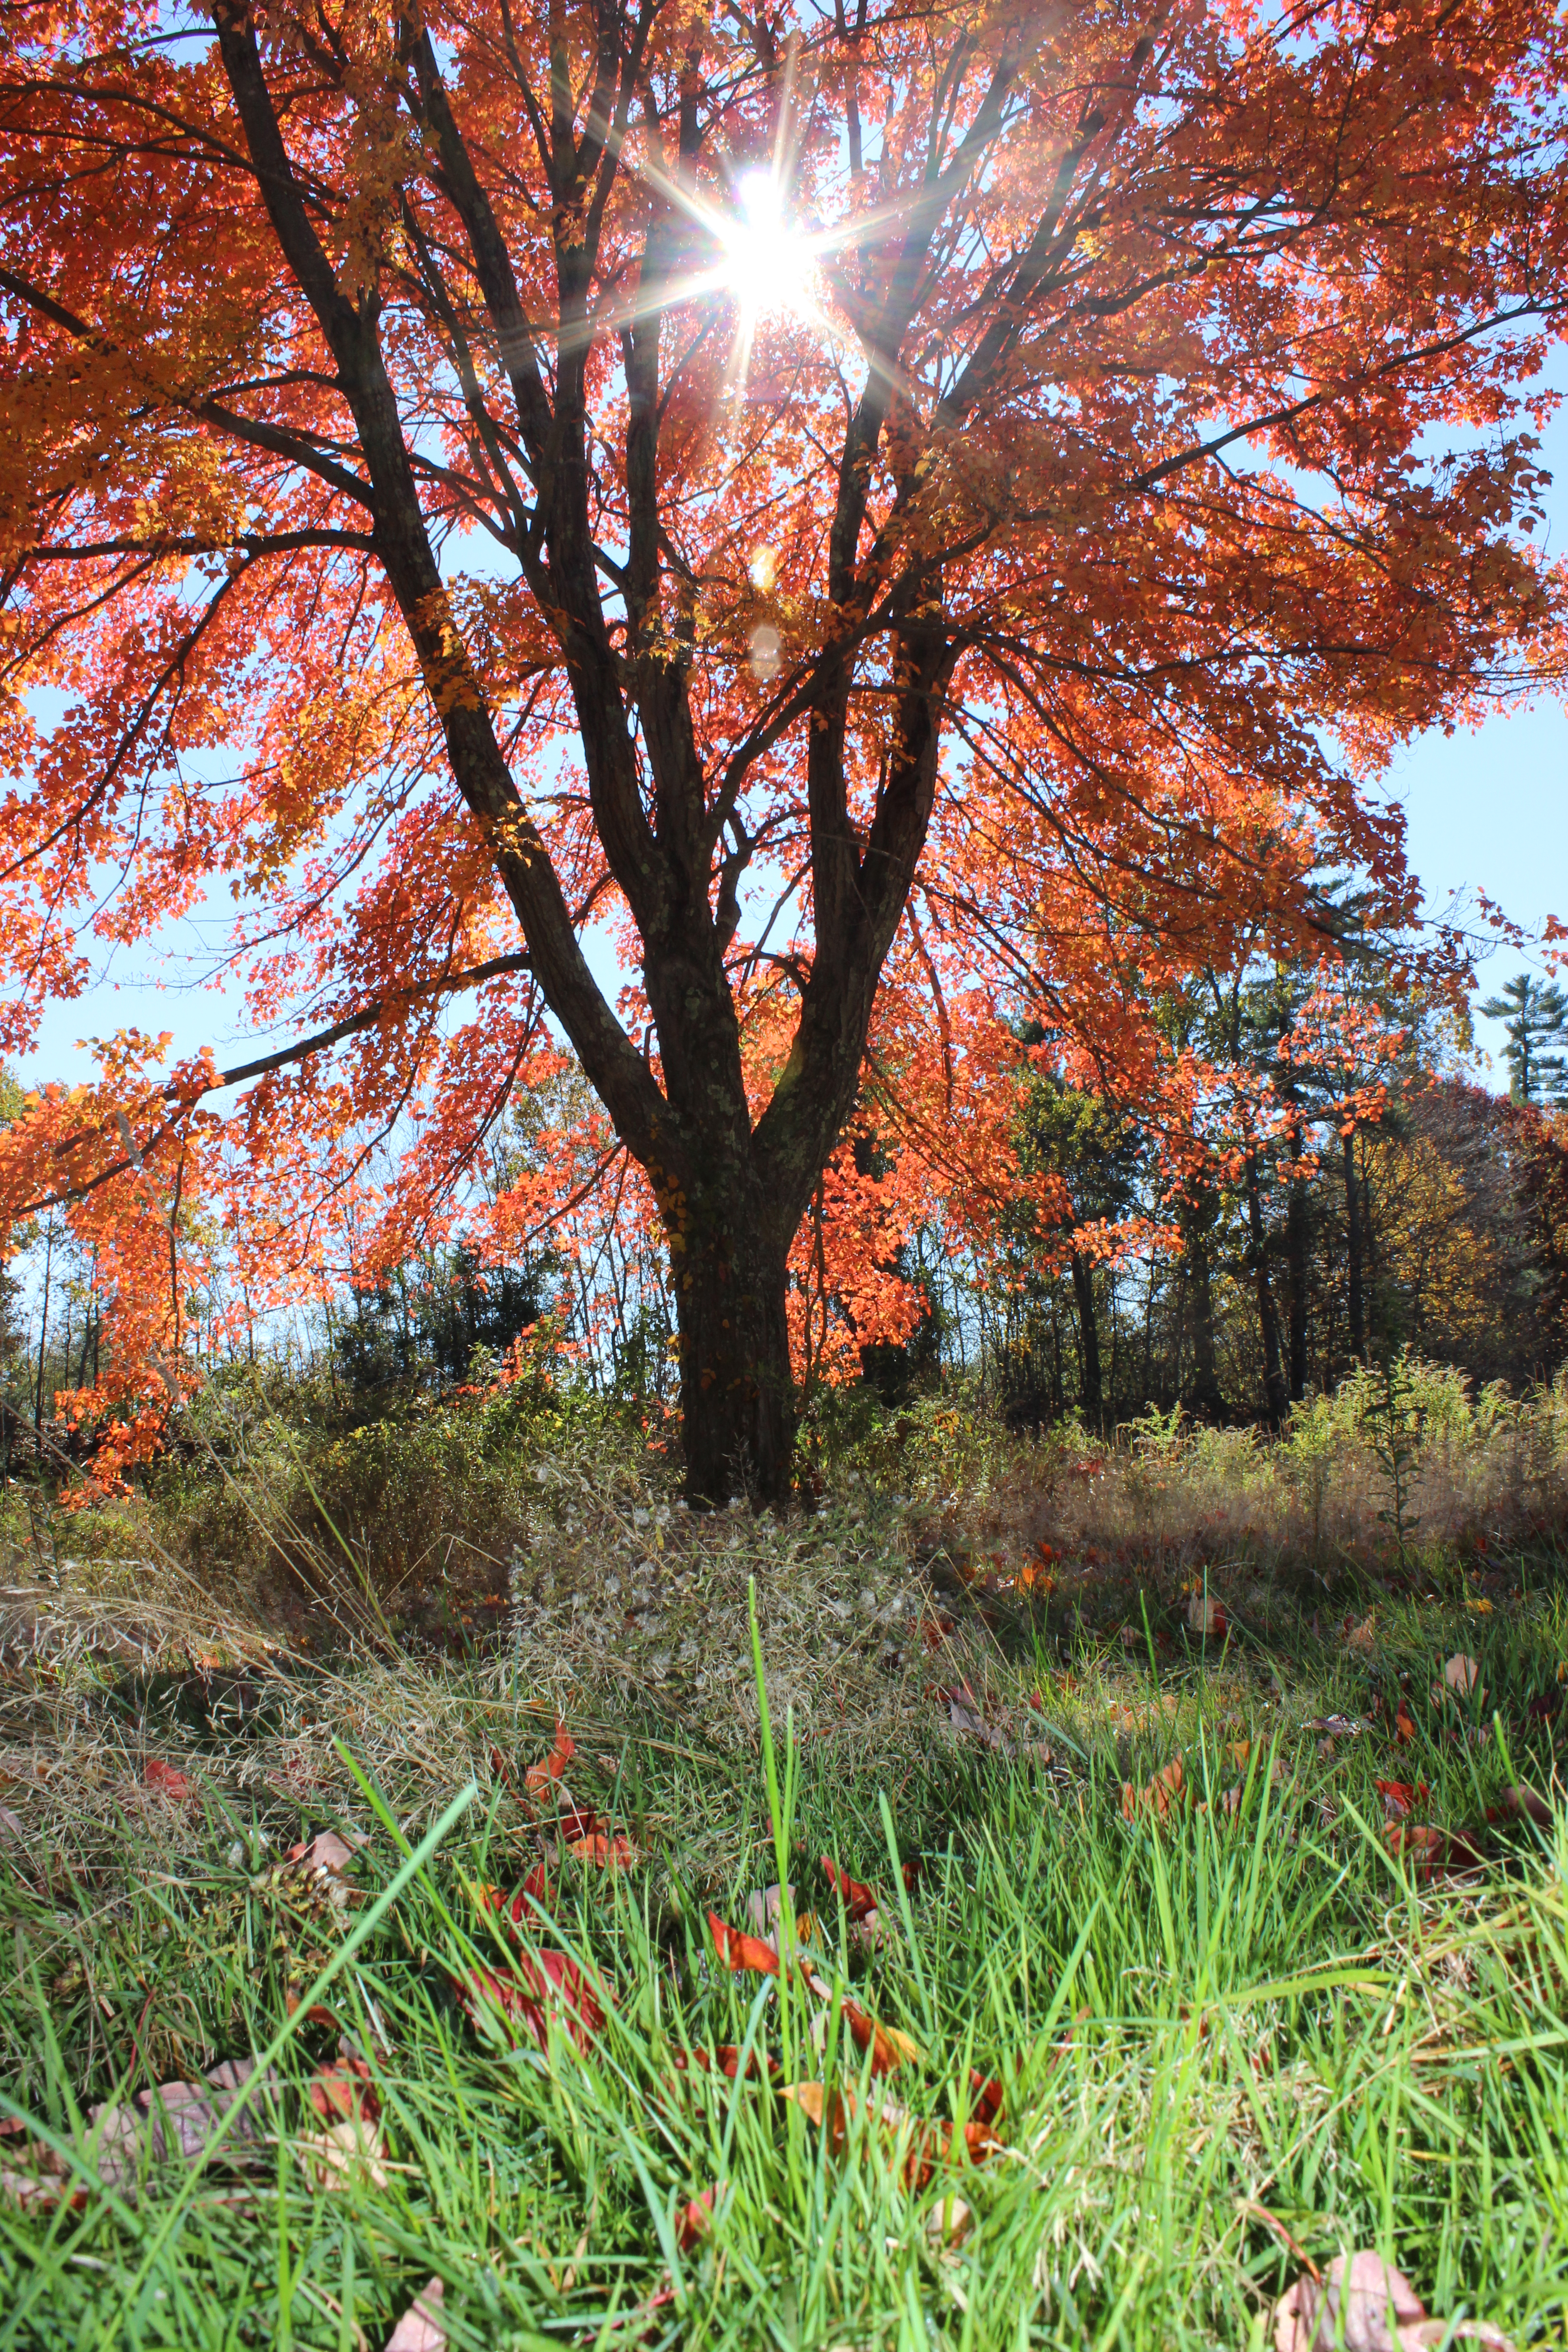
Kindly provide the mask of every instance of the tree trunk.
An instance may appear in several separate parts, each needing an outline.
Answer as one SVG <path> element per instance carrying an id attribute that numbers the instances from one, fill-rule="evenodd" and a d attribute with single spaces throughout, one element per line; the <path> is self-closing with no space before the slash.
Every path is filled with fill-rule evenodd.
<path id="1" fill-rule="evenodd" d="M 1191 1405 L 1196 1416 L 1216 1421 L 1224 1417 L 1226 1408 L 1217 1372 L 1208 1229 L 1211 1219 L 1211 1196 L 1207 1195 L 1184 1218 L 1184 1263 L 1188 1270 L 1191 1299 L 1194 1370 Z"/>
<path id="2" fill-rule="evenodd" d="M 683 1234 L 672 1234 L 687 1500 L 698 1507 L 717 1506 L 739 1493 L 759 1503 L 780 1505 L 788 1497 L 797 1415 L 786 1321 L 786 1254 L 759 1238 L 753 1227 L 737 1234 L 729 1225 L 710 1224 L 704 1234 L 691 1222 Z"/>
<path id="3" fill-rule="evenodd" d="M 1246 1188 L 1255 1281 L 1262 1338 L 1268 1415 L 1271 1428 L 1280 1428 L 1286 1418 L 1289 1403 L 1282 1363 L 1278 1319 L 1275 1309 L 1268 1265 L 1268 1237 L 1263 1219 L 1256 1153 L 1248 1152 L 1246 1163 Z"/>
<path id="4" fill-rule="evenodd" d="M 1080 1335 L 1082 1403 L 1087 1422 L 1099 1433 L 1103 1425 L 1102 1382 L 1094 1295 L 1092 1267 L 1084 1254 L 1075 1251 L 1071 1259 L 1072 1278 Z"/>
<path id="5" fill-rule="evenodd" d="M 1348 1269 L 1350 1349 L 1353 1361 L 1365 1361 L 1367 1340 L 1363 1261 L 1363 1235 L 1354 1159 L 1354 1133 L 1347 1132 L 1342 1137 L 1342 1156 L 1345 1197 Z"/>
<path id="6" fill-rule="evenodd" d="M 1287 1205 L 1286 1244 L 1289 1333 L 1289 1384 L 1291 1402 L 1301 1402 L 1307 1387 L 1310 1297 L 1310 1213 L 1305 1178 L 1295 1171 L 1299 1166 L 1299 1150 L 1291 1154 L 1292 1170 Z"/>

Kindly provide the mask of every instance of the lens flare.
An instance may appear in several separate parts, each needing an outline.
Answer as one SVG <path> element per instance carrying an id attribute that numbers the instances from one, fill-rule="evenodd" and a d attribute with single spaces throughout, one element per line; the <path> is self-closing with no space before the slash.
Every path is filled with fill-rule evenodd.
<path id="1" fill-rule="evenodd" d="M 773 315 L 808 316 L 816 310 L 816 264 L 812 237 L 787 216 L 781 187 L 772 172 L 749 173 L 739 185 L 740 210 L 722 224 L 720 234 L 726 257 L 726 274 L 750 320 Z"/>

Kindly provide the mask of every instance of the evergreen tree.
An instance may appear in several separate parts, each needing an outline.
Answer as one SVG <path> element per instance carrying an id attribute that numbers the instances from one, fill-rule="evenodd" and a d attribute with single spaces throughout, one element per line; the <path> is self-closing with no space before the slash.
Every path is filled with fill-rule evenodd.
<path id="1" fill-rule="evenodd" d="M 1506 983 L 1501 994 L 1485 1001 L 1479 1008 L 1483 1014 L 1503 1022 L 1508 1040 L 1503 1055 L 1510 1074 L 1510 1096 L 1516 1102 L 1552 1108 L 1568 1106 L 1568 1069 L 1563 1054 L 1551 1049 L 1568 1044 L 1568 999 L 1560 986 L 1521 973 Z"/>

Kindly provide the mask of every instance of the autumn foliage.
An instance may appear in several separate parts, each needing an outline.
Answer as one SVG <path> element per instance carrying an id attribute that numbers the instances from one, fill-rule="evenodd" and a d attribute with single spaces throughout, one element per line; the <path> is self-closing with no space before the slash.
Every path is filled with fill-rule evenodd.
<path id="1" fill-rule="evenodd" d="M 106 1384 L 128 1435 L 192 1377 L 180 1299 L 204 1251 L 223 1253 L 237 1318 L 338 1277 L 351 1223 L 362 1270 L 459 1228 L 512 1255 L 597 1185 L 621 1185 L 673 1255 L 690 1491 L 779 1493 L 789 1477 L 796 1374 L 909 1319 L 892 1266 L 900 1233 L 933 1202 L 975 1230 L 1048 1177 L 997 1152 L 1034 1058 L 1185 1132 L 1223 1090 L 1155 1015 L 1194 970 L 1323 947 L 1330 1032 L 1335 979 L 1318 877 L 1358 871 L 1393 926 L 1413 911 L 1398 822 L 1365 789 L 1400 741 L 1559 667 L 1564 581 L 1534 550 L 1542 369 L 1565 293 L 1563 17 L 1543 0 L 1278 9 L 1251 3 L 701 8 L 640 0 L 384 11 L 353 0 L 164 11 L 106 4 L 8 9 L 0 48 L 0 560 L 5 574 L 0 1052 L 27 1050 L 45 999 L 79 993 L 98 953 L 221 901 L 258 1030 L 283 1041 L 228 1071 L 116 1038 L 91 1088 L 43 1093 L 0 1148 L 0 1211 L 57 1203 L 101 1251 L 118 1319 Z M 483 1199 L 469 1174 L 506 1107 L 578 1062 L 599 1106 L 538 1134 L 527 1171 Z M 583 951 L 588 930 L 620 959 L 613 1004 Z M 1235 1096 L 1234 1150 L 1260 1144 Z"/>

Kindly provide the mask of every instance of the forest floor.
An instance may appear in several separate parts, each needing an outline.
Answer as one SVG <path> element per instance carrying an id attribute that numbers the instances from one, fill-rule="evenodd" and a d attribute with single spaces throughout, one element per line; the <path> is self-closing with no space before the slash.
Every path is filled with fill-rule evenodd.
<path id="1" fill-rule="evenodd" d="M 511 1517 L 429 1533 L 446 1578 L 381 1581 L 353 1540 L 292 1561 L 309 1606 L 267 1615 L 250 1585 L 195 1568 L 154 1514 L 31 1523 L 0 1609 L 0 2346 L 448 2347 L 1137 2347 L 1561 2343 L 1568 2327 L 1567 1612 L 1558 1454 L 1479 1431 L 1392 1466 L 1363 1443 L 1289 1459 L 1237 1434 L 1200 1449 L 1165 1427 L 1109 1449 L 984 1445 L 958 1423 L 831 1465 L 815 1509 L 783 1518 L 684 1514 L 637 1449 L 556 1440 L 507 1472 Z"/>

